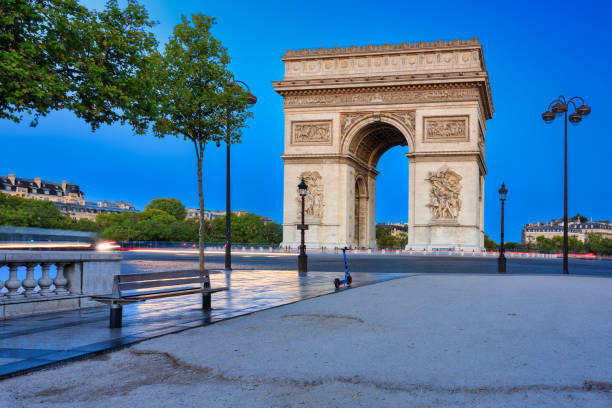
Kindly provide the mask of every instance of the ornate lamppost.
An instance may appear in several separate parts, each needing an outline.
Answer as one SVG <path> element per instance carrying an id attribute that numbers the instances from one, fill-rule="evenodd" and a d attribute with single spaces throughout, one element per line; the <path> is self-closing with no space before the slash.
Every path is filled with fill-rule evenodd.
<path id="1" fill-rule="evenodd" d="M 498 262 L 498 273 L 506 273 L 506 261 L 504 243 L 504 204 L 506 199 L 507 191 L 505 187 L 505 183 L 502 182 L 502 186 L 498 191 L 500 196 L 501 206 L 501 231 L 500 246 Z"/>
<path id="2" fill-rule="evenodd" d="M 563 95 L 549 103 L 547 111 L 542 114 L 542 118 L 546 123 L 550 123 L 554 120 L 556 116 L 565 116 L 564 151 L 564 224 L 563 230 L 564 234 L 563 239 L 563 274 L 569 274 L 568 267 L 568 197 L 567 174 L 567 133 L 568 109 L 570 104 L 574 107 L 574 112 L 569 115 L 569 120 L 572 124 L 576 125 L 586 116 L 590 114 L 591 108 L 585 104 L 583 97 L 573 97 L 568 100 Z M 575 101 L 580 100 L 581 105 L 577 106 Z"/>
<path id="3" fill-rule="evenodd" d="M 226 131 L 226 143 L 227 147 L 226 170 L 226 233 L 225 256 L 225 271 L 228 272 L 232 270 L 231 265 L 231 219 L 230 188 L 230 152 L 231 130 L 228 124 Z M 247 105 L 249 109 L 257 103 L 257 98 L 250 92 L 247 84 L 241 81 L 235 81 L 230 84 L 232 86 L 240 86 L 237 84 L 241 84 L 246 88 L 247 94 Z M 227 112 L 228 120 L 231 113 L 231 111 L 228 105 Z"/>
<path id="4" fill-rule="evenodd" d="M 305 232 L 308 228 L 308 225 L 305 225 L 305 199 L 307 192 L 308 187 L 303 177 L 298 186 L 299 193 L 301 197 L 302 206 L 301 211 L 301 224 L 296 227 L 301 231 L 301 244 L 299 248 L 300 250 L 298 258 L 298 272 L 303 273 L 307 272 L 307 259 L 305 241 Z"/>

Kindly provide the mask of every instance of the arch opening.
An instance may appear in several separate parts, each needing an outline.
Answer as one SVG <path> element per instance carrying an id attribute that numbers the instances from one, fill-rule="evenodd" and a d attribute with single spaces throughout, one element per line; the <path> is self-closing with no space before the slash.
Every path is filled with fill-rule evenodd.
<path id="1" fill-rule="evenodd" d="M 408 146 L 406 138 L 399 129 L 391 124 L 384 122 L 374 122 L 363 126 L 353 138 L 349 147 L 349 153 L 353 155 L 357 160 L 366 165 L 372 170 L 375 170 L 380 157 L 388 150 L 396 146 Z"/>
<path id="2" fill-rule="evenodd" d="M 352 221 L 349 230 L 351 245 L 360 248 L 373 248 L 377 247 L 376 238 L 376 214 L 377 178 L 378 174 L 377 167 L 380 159 L 387 151 L 401 145 L 404 153 L 409 145 L 407 138 L 398 127 L 386 122 L 378 121 L 366 124 L 353 134 L 348 147 L 348 153 L 359 163 L 354 166 L 353 193 L 353 208 L 349 210 L 349 217 Z M 406 200 L 403 206 L 407 208 L 408 188 L 408 163 L 406 159 L 401 170 L 401 177 L 395 181 L 401 183 L 402 178 L 406 181 L 404 186 L 397 186 L 398 189 L 405 189 L 405 194 L 401 194 Z M 408 212 L 407 210 L 395 215 L 395 222 L 405 220 Z M 396 195 L 389 191 L 392 195 L 387 194 L 385 201 L 394 200 Z M 399 172 L 399 166 L 396 160 L 395 170 Z"/>

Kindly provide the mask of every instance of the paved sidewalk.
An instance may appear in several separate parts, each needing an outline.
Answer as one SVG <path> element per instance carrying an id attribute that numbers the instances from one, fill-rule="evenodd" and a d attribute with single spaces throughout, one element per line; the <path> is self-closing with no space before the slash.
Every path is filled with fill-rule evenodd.
<path id="1" fill-rule="evenodd" d="M 517 276 L 417 275 L 307 300 L 140 343 L 128 349 L 2 381 L 0 399 L 9 407 L 190 407 L 195 406 L 234 407 L 447 407 L 611 407 L 612 399 L 612 279 L 568 276 Z"/>
<path id="2" fill-rule="evenodd" d="M 222 272 L 211 275 L 212 286 L 229 286 L 231 290 L 213 294 L 213 311 L 209 313 L 201 312 L 201 295 L 194 295 L 162 299 L 124 306 L 123 319 L 124 323 L 121 329 L 109 329 L 109 307 L 91 308 L 78 311 L 59 312 L 24 318 L 0 321 L 0 379 L 8 377 L 68 360 L 89 357 L 102 352 L 166 334 L 205 325 L 229 318 L 334 292 L 333 278 L 337 276 L 343 277 L 343 273 L 312 272 L 301 278 L 295 271 L 246 271 L 234 270 L 229 276 Z M 406 276 L 406 274 L 387 274 L 353 273 L 354 287 Z"/>

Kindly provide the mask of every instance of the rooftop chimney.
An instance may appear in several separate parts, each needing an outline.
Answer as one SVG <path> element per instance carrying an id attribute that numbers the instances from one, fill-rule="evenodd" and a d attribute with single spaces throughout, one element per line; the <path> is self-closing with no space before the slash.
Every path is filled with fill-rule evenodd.
<path id="1" fill-rule="evenodd" d="M 41 188 L 41 179 L 40 177 L 36 177 L 35 179 L 34 177 L 34 181 L 36 185 L 40 188 Z"/>
<path id="2" fill-rule="evenodd" d="M 8 178 L 13 185 L 15 184 L 15 174 L 8 174 Z"/>

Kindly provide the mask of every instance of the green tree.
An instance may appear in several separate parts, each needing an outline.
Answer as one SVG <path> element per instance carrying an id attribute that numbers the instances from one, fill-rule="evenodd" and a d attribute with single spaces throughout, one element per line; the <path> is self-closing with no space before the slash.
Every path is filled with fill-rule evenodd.
<path id="1" fill-rule="evenodd" d="M 487 235 L 485 235 L 484 238 L 485 249 L 490 251 L 497 250 L 499 247 L 500 246 Z"/>
<path id="2" fill-rule="evenodd" d="M 590 252 L 594 253 L 598 255 L 612 255 L 612 239 L 604 238 L 602 234 L 598 233 L 599 234 L 588 234 L 584 244 L 585 249 Z"/>
<path id="3" fill-rule="evenodd" d="M 506 242 L 505 241 L 504 246 L 506 250 L 517 251 L 524 249 L 522 244 L 517 242 Z"/>
<path id="4" fill-rule="evenodd" d="M 246 112 L 247 104 L 247 94 L 238 86 L 232 85 L 232 75 L 228 68 L 230 59 L 226 50 L 211 34 L 210 30 L 215 19 L 197 13 L 190 21 L 183 15 L 182 24 L 176 25 L 163 54 L 159 55 L 153 60 L 149 70 L 152 90 L 150 100 L 156 104 L 151 111 L 150 119 L 153 123 L 154 134 L 159 137 L 170 135 L 183 138 L 193 143 L 196 153 L 200 218 L 199 245 L 200 270 L 204 270 L 204 240 L 205 236 L 203 182 L 202 174 L 204 147 L 210 141 L 218 145 L 228 137 L 228 142 L 238 142 L 240 137 L 240 130 L 250 114 Z M 226 136 L 226 129 L 231 129 L 230 133 Z"/>
<path id="5" fill-rule="evenodd" d="M 569 220 L 582 223 L 584 223 L 588 221 L 587 217 L 585 217 L 577 213 L 577 214 Z"/>
<path id="6" fill-rule="evenodd" d="M 150 108 L 142 73 L 149 64 L 149 56 L 156 50 L 157 42 L 150 29 L 155 23 L 149 19 L 146 9 L 135 0 L 128 0 L 125 8 L 118 7 L 117 0 L 108 0 L 104 11 L 90 11 L 76 0 L 4 0 L 0 5 L 0 106 L 0 117 L 18 122 L 23 119 L 23 114 L 33 114 L 32 127 L 37 124 L 39 116 L 44 116 L 54 110 L 68 109 L 87 122 L 95 130 L 102 124 L 109 124 L 116 121 L 129 122 L 139 134 L 146 130 L 146 122 L 142 121 L 142 112 Z"/>
<path id="7" fill-rule="evenodd" d="M 386 249 L 403 248 L 407 245 L 408 239 L 408 234 L 403 232 L 394 233 L 393 228 L 386 226 L 376 226 L 376 237 L 377 247 L 382 249 L 384 248 Z"/>
<path id="8" fill-rule="evenodd" d="M 263 230 L 263 236 L 264 240 L 263 242 L 267 243 L 278 244 L 277 245 L 281 243 L 283 238 L 282 227 L 281 225 L 273 221 L 269 221 L 268 223 L 264 225 Z"/>
<path id="9" fill-rule="evenodd" d="M 264 225 L 260 217 L 252 213 L 248 213 L 236 218 L 237 218 L 235 222 L 232 218 L 232 227 L 236 226 L 232 230 L 232 239 L 237 242 L 248 243 L 262 243 L 265 241 L 264 236 Z"/>
<path id="10" fill-rule="evenodd" d="M 179 199 L 172 198 L 157 198 L 149 202 L 145 207 L 145 211 L 155 209 L 161 210 L 172 216 L 177 220 L 184 220 L 187 214 L 184 206 Z"/>

